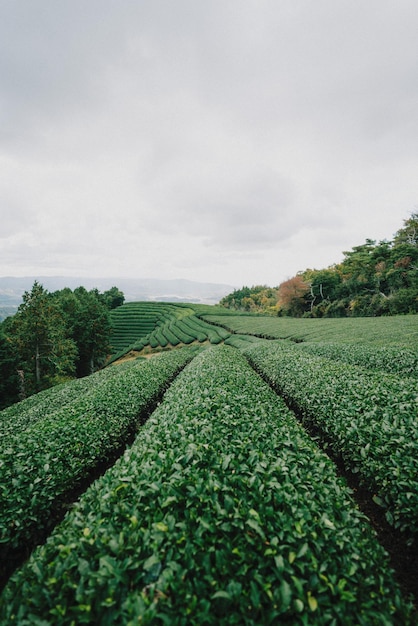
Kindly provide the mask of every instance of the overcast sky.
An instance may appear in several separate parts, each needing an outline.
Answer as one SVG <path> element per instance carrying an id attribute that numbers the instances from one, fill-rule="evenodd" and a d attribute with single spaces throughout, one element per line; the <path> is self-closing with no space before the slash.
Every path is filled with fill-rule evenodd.
<path id="1" fill-rule="evenodd" d="M 322 269 L 342 260 L 343 252 L 370 239 L 390 239 L 418 205 L 418 2 L 414 0 L 62 0 L 0 0 L 0 276 L 46 275 L 173 278 L 226 283 L 236 286 L 262 284 L 275 285 L 307 268 Z"/>

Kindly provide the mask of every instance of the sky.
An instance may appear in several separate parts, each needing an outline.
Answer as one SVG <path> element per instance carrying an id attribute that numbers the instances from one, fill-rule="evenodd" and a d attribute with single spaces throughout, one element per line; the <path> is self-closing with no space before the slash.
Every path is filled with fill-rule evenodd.
<path id="1" fill-rule="evenodd" d="M 230 284 L 236 287 L 264 284 L 274 286 L 306 269 L 323 269 L 341 261 L 344 253 L 368 239 L 389 241 L 418 207 L 418 2 L 412 0 L 146 0 L 0 0 L 0 276 L 67 276 L 183 279 Z"/>

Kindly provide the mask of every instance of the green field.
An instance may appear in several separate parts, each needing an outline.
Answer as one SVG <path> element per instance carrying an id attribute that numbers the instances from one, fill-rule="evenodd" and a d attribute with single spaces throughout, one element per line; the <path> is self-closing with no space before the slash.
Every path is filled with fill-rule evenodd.
<path id="1" fill-rule="evenodd" d="M 321 318 L 323 319 L 240 315 L 207 315 L 203 318 L 213 323 L 218 323 L 236 333 L 248 333 L 268 338 L 287 339 L 297 342 L 310 342 L 337 341 L 343 343 L 370 343 L 383 346 L 394 345 L 418 349 L 418 315 L 406 315 L 389 317 L 337 318 Z"/>
<path id="2" fill-rule="evenodd" d="M 417 623 L 415 577 L 401 585 L 369 519 L 360 512 L 340 468 L 354 475 L 399 539 L 416 555 L 418 539 L 418 347 L 418 316 L 342 319 L 292 319 L 220 314 L 219 307 L 133 302 L 114 311 L 112 364 L 93 376 L 54 387 L 0 412 L 0 555 L 3 590 L 0 599 L 0 624 L 76 625 L 81 624 L 225 624 L 412 625 Z M 321 450 L 324 446 L 338 466 Z"/>
<path id="3" fill-rule="evenodd" d="M 111 360 L 117 359 L 130 352 L 137 352 L 168 348 L 195 343 L 206 343 L 217 344 L 229 337 L 230 332 L 218 326 L 213 325 L 198 317 L 195 311 L 200 309 L 197 304 L 196 310 L 187 305 L 176 305 L 164 303 L 138 302 L 140 303 L 129 303 L 111 311 L 112 333 L 110 341 L 112 350 Z M 211 307 L 203 306 L 200 310 L 207 311 Z M 220 307 L 214 307 L 217 311 Z"/>

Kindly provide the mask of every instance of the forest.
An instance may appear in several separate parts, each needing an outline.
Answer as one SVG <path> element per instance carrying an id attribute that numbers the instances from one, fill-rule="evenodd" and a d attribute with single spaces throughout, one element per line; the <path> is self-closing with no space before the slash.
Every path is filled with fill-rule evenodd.
<path id="1" fill-rule="evenodd" d="M 238 289 L 221 300 L 220 304 L 229 309 L 274 315 L 297 317 L 355 317 L 405 314 L 418 312 L 418 212 L 413 212 L 391 240 L 376 241 L 371 239 L 344 252 L 342 261 L 324 269 L 307 269 L 290 278 L 274 288 L 262 285 Z"/>
<path id="2" fill-rule="evenodd" d="M 67 288 L 51 293 L 35 280 L 32 290 L 24 293 L 22 302 L 15 315 L 6 318 L 0 325 L 0 409 L 44 389 L 76 377 L 82 377 L 92 373 L 104 365 L 109 352 L 109 339 L 111 327 L 110 310 L 124 303 L 124 295 L 116 286 L 102 293 L 95 289 L 88 291 L 81 286 L 73 290 Z"/>

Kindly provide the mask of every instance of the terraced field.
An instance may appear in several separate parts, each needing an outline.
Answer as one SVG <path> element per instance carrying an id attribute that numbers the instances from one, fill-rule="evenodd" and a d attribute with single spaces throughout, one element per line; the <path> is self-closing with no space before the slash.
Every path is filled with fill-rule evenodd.
<path id="1" fill-rule="evenodd" d="M 113 328 L 111 338 L 112 354 L 111 361 L 115 360 L 130 352 L 140 352 L 146 349 L 159 349 L 189 344 L 195 342 L 216 344 L 220 343 L 230 336 L 230 332 L 221 327 L 213 325 L 197 317 L 194 309 L 184 305 L 177 305 L 162 303 L 139 302 L 126 304 L 112 311 L 111 315 Z"/>
<path id="2" fill-rule="evenodd" d="M 70 625 L 75 624 L 197 624 L 415 625 L 418 592 L 412 571 L 397 572 L 371 522 L 359 509 L 340 467 L 353 474 L 393 533 L 393 543 L 401 538 L 415 571 L 418 537 L 418 405 L 416 344 L 418 317 L 357 320 L 289 320 L 267 318 L 209 315 L 208 309 L 162 304 L 148 310 L 149 326 L 138 324 L 146 306 L 121 306 L 114 328 L 131 315 L 132 327 L 119 325 L 119 355 L 138 349 L 134 354 L 165 352 L 113 365 L 89 378 L 50 389 L 0 413 L 0 497 L 1 561 L 4 587 L 0 600 L 0 624 Z"/>

